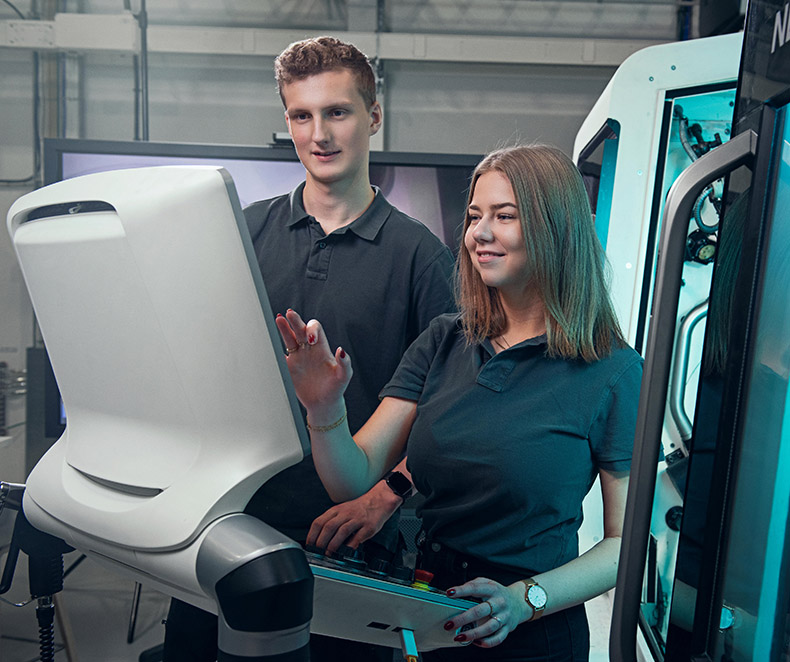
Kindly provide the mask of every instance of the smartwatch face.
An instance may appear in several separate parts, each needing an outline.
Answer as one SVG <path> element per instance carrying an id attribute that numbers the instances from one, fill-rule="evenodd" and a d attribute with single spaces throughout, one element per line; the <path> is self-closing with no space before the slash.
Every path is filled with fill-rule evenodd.
<path id="1" fill-rule="evenodd" d="M 531 605 L 536 609 L 541 609 L 546 606 L 547 599 L 547 595 L 545 591 L 542 587 L 535 585 L 529 587 L 528 592 L 528 598 Z"/>
<path id="2" fill-rule="evenodd" d="M 404 498 L 409 495 L 412 489 L 412 484 L 401 472 L 394 472 L 387 477 L 386 482 L 395 493 Z"/>

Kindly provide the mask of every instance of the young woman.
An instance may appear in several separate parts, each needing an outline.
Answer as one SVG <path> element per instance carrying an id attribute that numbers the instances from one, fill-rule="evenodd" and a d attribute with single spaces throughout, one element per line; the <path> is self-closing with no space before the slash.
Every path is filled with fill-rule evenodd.
<path id="1" fill-rule="evenodd" d="M 352 439 L 345 421 L 344 390 L 352 373 L 350 358 L 340 346 L 333 354 L 317 320 L 305 324 L 294 310 L 277 317 L 297 395 L 306 408 L 316 468 L 332 498 L 343 501 L 363 493 L 407 453 L 412 480 L 426 500 L 420 511 L 425 534 L 420 564 L 435 574 L 434 583 L 456 597 L 483 600 L 445 625 L 451 631 L 473 622 L 477 625 L 455 639 L 477 645 L 424 653 L 425 660 L 587 660 L 589 636 L 583 602 L 614 587 L 641 377 L 641 358 L 624 343 L 606 288 L 603 251 L 597 239 L 583 183 L 573 163 L 555 148 L 538 145 L 508 148 L 491 153 L 476 167 L 470 190 L 462 251 L 458 259 L 458 294 L 460 314 L 437 317 L 406 353 L 374 414 Z M 600 476 L 604 506 L 604 540 L 579 557 L 577 535 L 582 518 L 582 499 Z"/>

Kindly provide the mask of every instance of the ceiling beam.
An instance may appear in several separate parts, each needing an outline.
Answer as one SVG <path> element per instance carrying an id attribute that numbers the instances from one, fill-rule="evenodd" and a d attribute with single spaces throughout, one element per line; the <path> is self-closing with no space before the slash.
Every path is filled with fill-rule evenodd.
<path id="1" fill-rule="evenodd" d="M 633 53 L 643 48 L 664 42 L 660 40 L 499 36 L 408 33 L 333 32 L 334 36 L 353 43 L 370 57 L 401 61 L 514 64 L 538 64 L 616 67 Z M 101 51 L 134 53 L 139 51 L 140 36 L 136 20 L 129 12 L 115 15 L 91 14 L 57 14 L 53 21 L 17 20 L 0 20 L 0 48 L 51 50 L 80 53 Z M 302 30 L 163 25 L 149 25 L 148 30 L 148 53 L 261 56 L 274 57 L 293 41 L 320 34 Z"/>

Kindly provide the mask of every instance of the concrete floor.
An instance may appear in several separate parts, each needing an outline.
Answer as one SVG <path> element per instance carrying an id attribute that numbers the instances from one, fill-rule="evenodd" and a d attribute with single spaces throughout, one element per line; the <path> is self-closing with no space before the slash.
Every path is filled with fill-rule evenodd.
<path id="1" fill-rule="evenodd" d="M 109 571 L 87 558 L 75 568 L 65 580 L 63 592 L 58 595 L 59 611 L 56 628 L 56 662 L 137 662 L 142 652 L 161 643 L 164 636 L 162 621 L 167 613 L 169 598 L 152 590 L 143 588 L 133 642 L 126 643 L 134 591 L 134 583 Z M 36 662 L 39 658 L 38 634 L 34 603 L 21 608 L 12 607 L 0 600 L 0 661 L 5 662 Z M 591 662 L 603 662 L 608 659 L 608 638 L 611 597 L 607 594 L 588 603 L 587 608 L 591 632 Z M 0 597 L 16 603 L 27 599 L 27 571 L 25 555 L 21 555 L 12 590 Z M 68 568 L 80 555 L 74 552 L 65 557 L 64 567 Z M 0 570 L 5 562 L 5 551 L 0 549 Z M 71 642 L 71 657 L 67 653 L 65 641 Z"/>

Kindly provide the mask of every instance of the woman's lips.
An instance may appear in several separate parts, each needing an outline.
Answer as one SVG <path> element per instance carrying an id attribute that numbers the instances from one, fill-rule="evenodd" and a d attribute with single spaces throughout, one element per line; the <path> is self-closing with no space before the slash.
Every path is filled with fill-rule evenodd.
<path id="1" fill-rule="evenodd" d="M 503 257 L 503 254 L 489 251 L 481 251 L 476 253 L 478 262 L 482 263 L 486 263 L 491 262 L 499 258 Z"/>

